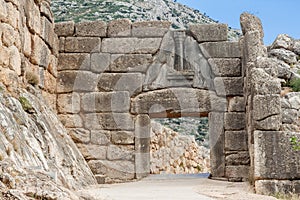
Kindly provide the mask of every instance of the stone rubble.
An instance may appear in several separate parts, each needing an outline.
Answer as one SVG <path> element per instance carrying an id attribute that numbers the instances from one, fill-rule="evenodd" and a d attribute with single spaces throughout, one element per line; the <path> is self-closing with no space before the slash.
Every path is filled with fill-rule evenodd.
<path id="1" fill-rule="evenodd" d="M 206 173 L 210 172 L 209 149 L 199 145 L 196 141 L 194 137 L 187 135 L 183 135 L 163 126 L 156 122 L 152 122 L 151 125 L 152 129 L 151 133 L 150 154 L 150 174 L 189 174 Z"/>

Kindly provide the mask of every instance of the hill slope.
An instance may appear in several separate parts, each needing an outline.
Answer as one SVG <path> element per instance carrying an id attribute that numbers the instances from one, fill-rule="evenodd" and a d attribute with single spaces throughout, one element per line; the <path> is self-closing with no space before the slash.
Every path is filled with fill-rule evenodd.
<path id="1" fill-rule="evenodd" d="M 161 20 L 166 20 L 171 22 L 174 29 L 182 28 L 186 28 L 189 23 L 198 23 L 203 24 L 218 23 L 199 11 L 188 7 L 179 3 L 177 3 L 172 0 L 52 0 L 52 9 L 54 13 L 56 21 L 67 21 L 72 20 L 76 22 L 87 20 L 91 20 L 91 21 L 99 19 L 106 21 L 123 18 L 128 18 L 134 21 Z M 240 36 L 241 31 L 229 28 L 229 40 L 235 40 Z"/>

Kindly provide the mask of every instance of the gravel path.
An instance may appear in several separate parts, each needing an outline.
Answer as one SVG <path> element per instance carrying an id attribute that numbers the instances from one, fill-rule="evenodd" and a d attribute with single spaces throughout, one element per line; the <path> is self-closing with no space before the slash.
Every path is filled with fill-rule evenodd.
<path id="1" fill-rule="evenodd" d="M 163 176 L 152 176 L 140 181 L 129 183 L 106 185 L 97 185 L 85 190 L 78 191 L 79 194 L 87 199 L 92 200 L 167 200 L 212 200 L 216 199 L 237 200 L 276 200 L 276 198 L 253 194 L 250 189 L 247 183 L 233 183 L 211 180 L 204 178 L 187 177 L 181 176 L 177 177 Z"/>

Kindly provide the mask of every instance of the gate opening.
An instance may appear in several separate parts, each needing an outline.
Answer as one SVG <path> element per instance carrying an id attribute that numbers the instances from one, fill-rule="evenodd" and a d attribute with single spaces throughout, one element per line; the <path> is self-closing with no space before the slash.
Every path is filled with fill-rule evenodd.
<path id="1" fill-rule="evenodd" d="M 208 117 L 203 117 L 199 118 L 193 117 L 183 117 L 179 118 L 156 118 L 151 120 L 151 132 L 150 155 L 150 174 L 191 174 L 210 173 L 210 158 L 209 135 Z"/>

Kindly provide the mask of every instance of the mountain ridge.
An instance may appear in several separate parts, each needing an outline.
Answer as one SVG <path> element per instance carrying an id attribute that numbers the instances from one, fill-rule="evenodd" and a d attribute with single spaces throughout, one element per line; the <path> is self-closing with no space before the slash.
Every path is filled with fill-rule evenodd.
<path id="1" fill-rule="evenodd" d="M 189 7 L 172 0 L 52 0 L 52 10 L 54 14 L 56 22 L 67 21 L 73 21 L 78 22 L 88 20 L 86 21 L 102 20 L 107 22 L 116 19 L 127 18 L 134 22 L 139 21 L 148 21 L 159 20 L 170 21 L 172 24 L 172 28 L 177 29 L 184 29 L 188 28 L 188 25 L 193 23 L 208 24 L 218 23 L 218 21 L 212 19 L 205 14 L 203 14 L 198 10 Z M 229 27 L 228 36 L 228 40 L 236 40 L 242 35 L 240 30 Z"/>

